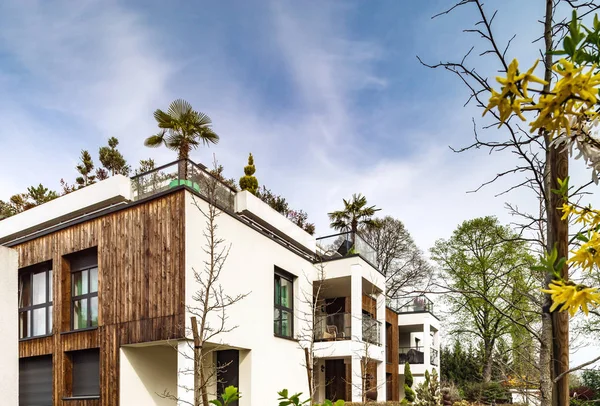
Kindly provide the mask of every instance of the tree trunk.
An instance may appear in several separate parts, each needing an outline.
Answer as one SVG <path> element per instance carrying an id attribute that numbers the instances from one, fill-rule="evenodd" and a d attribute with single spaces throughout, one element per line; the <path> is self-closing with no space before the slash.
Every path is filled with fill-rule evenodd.
<path id="1" fill-rule="evenodd" d="M 493 344 L 488 343 L 484 343 L 484 356 L 485 358 L 483 372 L 483 382 L 490 382 L 492 376 L 493 354 Z"/>
<path id="2" fill-rule="evenodd" d="M 553 389 L 552 374 L 552 323 L 551 317 L 549 313 L 544 313 L 542 316 L 542 325 L 540 349 L 539 355 L 540 391 L 540 406 L 552 406 L 552 393 Z"/>
<path id="3" fill-rule="evenodd" d="M 558 189 L 558 179 L 565 179 L 568 175 L 568 150 L 558 150 L 550 145 L 551 140 L 549 134 L 545 133 L 546 157 L 545 173 L 546 213 L 548 222 L 547 231 L 547 251 L 551 252 L 556 246 L 559 258 L 568 256 L 568 220 L 562 220 L 558 208 L 562 206 L 562 197 L 552 192 L 553 189 Z M 556 377 L 569 369 L 569 320 L 567 312 L 555 312 L 551 314 L 552 330 L 552 377 Z M 550 52 L 553 48 L 552 30 L 554 5 L 552 0 L 546 0 L 546 5 L 544 27 L 545 55 L 545 80 L 549 83 L 544 86 L 544 91 L 549 91 L 552 78 L 551 67 L 554 61 Z M 568 375 L 564 375 L 554 386 L 552 399 L 555 406 L 567 406 L 569 401 Z M 543 310 L 547 313 L 551 304 L 550 298 L 547 294 Z M 566 280 L 568 276 L 568 269 L 566 264 L 561 271 L 561 276 Z M 549 273 L 546 277 L 546 286 L 554 277 Z"/>

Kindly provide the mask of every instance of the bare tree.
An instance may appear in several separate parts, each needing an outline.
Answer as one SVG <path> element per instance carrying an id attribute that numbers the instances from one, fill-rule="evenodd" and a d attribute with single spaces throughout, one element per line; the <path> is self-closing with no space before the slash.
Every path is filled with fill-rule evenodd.
<path id="1" fill-rule="evenodd" d="M 431 267 L 415 243 L 410 234 L 401 221 L 390 216 L 374 219 L 379 227 L 362 227 L 359 234 L 376 250 L 377 266 L 386 276 L 386 292 L 388 297 L 392 299 L 407 295 L 416 291 L 425 292 L 431 280 L 432 271 Z"/>
<path id="2" fill-rule="evenodd" d="M 190 388 L 182 385 L 179 386 L 186 391 L 194 391 L 193 402 L 186 401 L 167 391 L 163 392 L 163 397 L 171 399 L 194 406 L 209 406 L 208 386 L 215 383 L 219 371 L 226 369 L 228 365 L 212 365 L 213 354 L 226 345 L 220 341 L 220 336 L 236 329 L 236 325 L 228 325 L 226 310 L 243 299 L 250 293 L 232 295 L 228 294 L 219 280 L 232 247 L 218 233 L 218 218 L 222 213 L 218 198 L 224 187 L 215 177 L 206 174 L 201 179 L 203 196 L 206 201 L 207 205 L 193 196 L 193 204 L 201 213 L 205 221 L 205 227 L 203 234 L 205 240 L 202 250 L 206 256 L 201 270 L 193 269 L 194 278 L 197 288 L 192 297 L 195 304 L 186 306 L 187 311 L 190 315 L 190 328 L 186 335 L 191 332 L 193 340 L 186 343 L 192 348 L 193 357 L 186 351 L 179 351 L 182 356 L 192 361 L 193 368 L 178 371 L 183 374 L 194 374 L 194 387 Z M 215 159 L 213 167 L 217 168 L 217 163 Z"/>

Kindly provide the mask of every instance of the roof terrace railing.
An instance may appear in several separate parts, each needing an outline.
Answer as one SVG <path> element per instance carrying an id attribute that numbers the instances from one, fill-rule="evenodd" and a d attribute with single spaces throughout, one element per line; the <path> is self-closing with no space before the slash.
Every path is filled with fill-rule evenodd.
<path id="1" fill-rule="evenodd" d="M 418 296 L 400 298 L 388 299 L 388 307 L 389 307 L 398 313 L 421 313 L 428 312 L 433 314 L 433 303 L 430 299 L 423 295 Z"/>
<path id="2" fill-rule="evenodd" d="M 140 200 L 176 187 L 183 186 L 188 187 L 209 201 L 214 200 L 217 205 L 227 210 L 233 211 L 236 191 L 211 174 L 203 165 L 199 165 L 188 159 L 181 159 L 140 174 L 136 175 L 131 178 L 133 191 L 133 200 Z M 214 190 L 214 199 L 210 198 L 211 190 Z"/>
<path id="3" fill-rule="evenodd" d="M 361 256 L 381 273 L 377 266 L 377 257 L 375 249 L 357 233 L 353 233 L 349 231 L 318 238 L 316 240 L 317 248 L 317 252 L 323 260 L 328 260 L 357 254 Z"/>

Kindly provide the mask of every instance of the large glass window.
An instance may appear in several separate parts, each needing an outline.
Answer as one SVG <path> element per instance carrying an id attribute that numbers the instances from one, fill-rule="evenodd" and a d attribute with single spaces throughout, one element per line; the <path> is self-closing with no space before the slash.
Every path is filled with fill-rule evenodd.
<path id="1" fill-rule="evenodd" d="M 93 266 L 88 268 L 77 270 L 72 272 L 72 282 L 71 286 L 72 296 L 72 326 L 74 330 L 85 328 L 94 327 L 98 325 L 98 266 Z"/>
<path id="2" fill-rule="evenodd" d="M 274 334 L 282 337 L 293 338 L 293 277 L 290 275 L 276 268 L 274 288 L 275 293 L 274 302 Z"/>
<path id="3" fill-rule="evenodd" d="M 50 263 L 45 263 L 20 270 L 19 275 L 19 339 L 47 335 L 52 332 L 52 271 Z"/>

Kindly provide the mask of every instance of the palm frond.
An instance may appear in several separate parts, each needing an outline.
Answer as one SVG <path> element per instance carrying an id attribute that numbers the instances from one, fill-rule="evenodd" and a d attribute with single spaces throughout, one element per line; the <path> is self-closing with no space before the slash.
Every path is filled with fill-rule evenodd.
<path id="1" fill-rule="evenodd" d="M 192 107 L 190 103 L 182 99 L 177 99 L 171 103 L 168 110 L 168 114 L 173 118 L 177 119 L 181 119 L 192 111 Z"/>
<path id="2" fill-rule="evenodd" d="M 165 135 L 164 131 L 160 133 L 149 137 L 144 141 L 144 146 L 155 148 L 161 146 L 164 142 L 166 146 L 166 144 L 164 136 Z"/>

